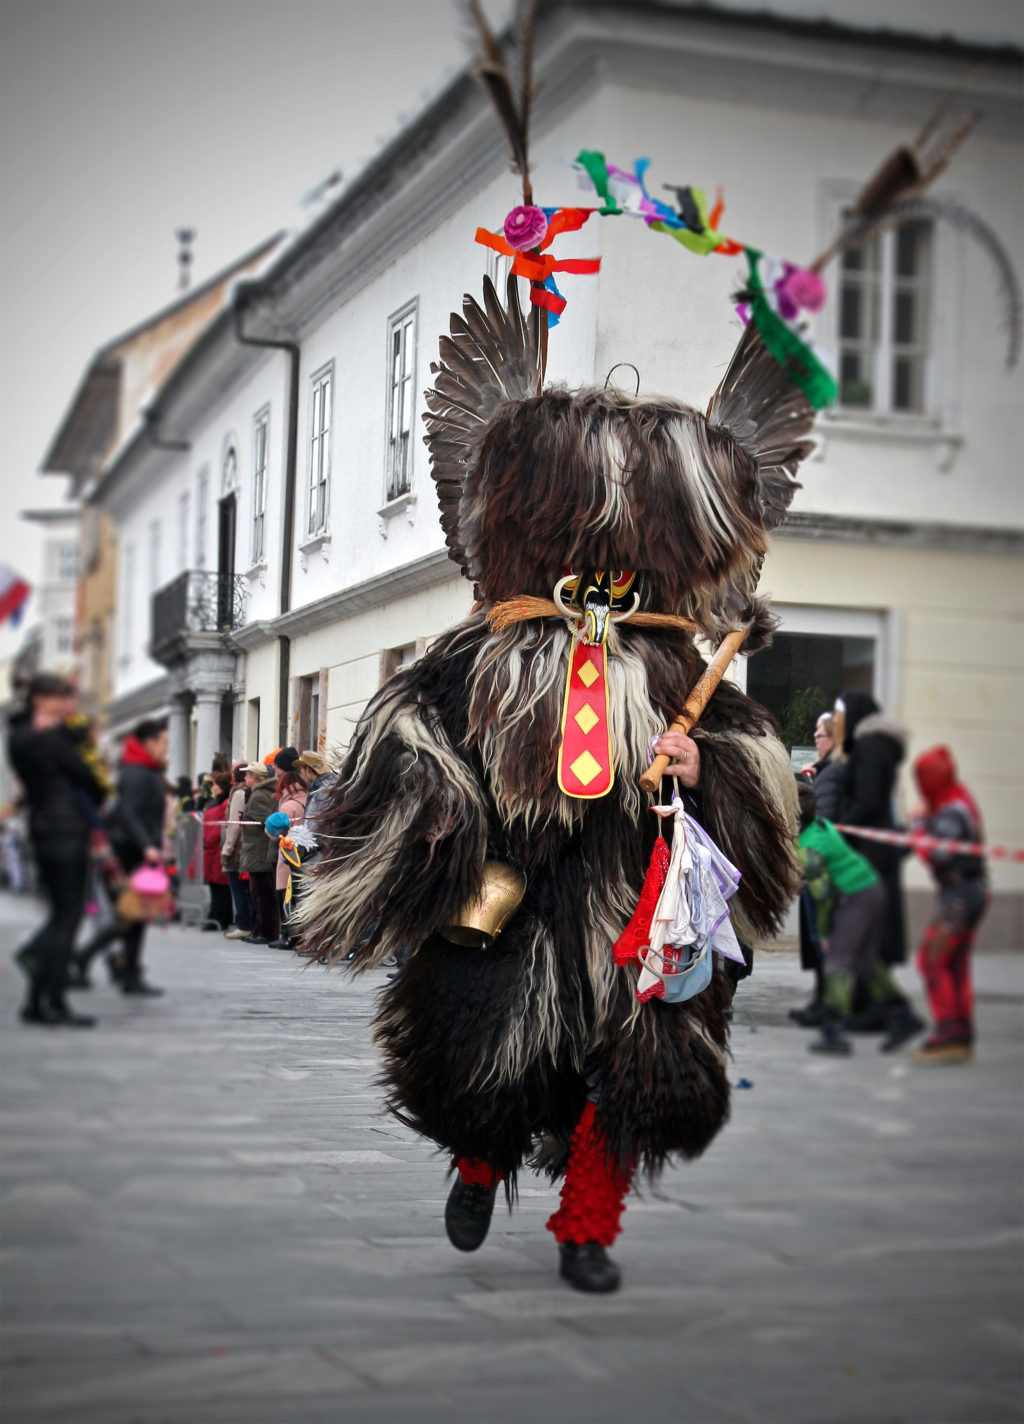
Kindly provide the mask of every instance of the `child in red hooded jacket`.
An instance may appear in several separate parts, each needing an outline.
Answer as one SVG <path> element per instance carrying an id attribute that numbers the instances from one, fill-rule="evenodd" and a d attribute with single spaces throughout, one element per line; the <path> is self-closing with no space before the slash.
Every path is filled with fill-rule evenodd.
<path id="1" fill-rule="evenodd" d="M 970 956 L 977 930 L 989 900 L 984 857 L 942 848 L 919 847 L 917 852 L 928 865 L 938 884 L 938 906 L 918 949 L 916 962 L 923 979 L 935 1029 L 913 1056 L 917 1061 L 963 1063 L 972 1059 L 974 1035 Z M 944 840 L 979 843 L 984 837 L 981 815 L 973 796 L 959 781 L 952 753 L 943 745 L 924 752 L 914 763 L 914 773 L 924 802 L 912 819 L 913 831 Z"/>

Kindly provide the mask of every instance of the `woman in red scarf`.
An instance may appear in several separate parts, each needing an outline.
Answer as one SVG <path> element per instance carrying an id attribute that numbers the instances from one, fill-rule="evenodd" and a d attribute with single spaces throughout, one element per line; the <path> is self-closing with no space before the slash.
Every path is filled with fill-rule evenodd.
<path id="1" fill-rule="evenodd" d="M 984 858 L 947 849 L 920 847 L 918 851 L 937 881 L 939 906 L 919 945 L 916 962 L 923 979 L 935 1029 L 913 1058 L 922 1062 L 969 1062 L 974 1053 L 973 997 L 970 974 L 970 953 L 989 898 Z M 914 831 L 946 841 L 983 842 L 982 816 L 972 795 L 959 780 L 951 751 L 939 745 L 918 756 L 913 768 L 923 802 L 912 821 Z"/>

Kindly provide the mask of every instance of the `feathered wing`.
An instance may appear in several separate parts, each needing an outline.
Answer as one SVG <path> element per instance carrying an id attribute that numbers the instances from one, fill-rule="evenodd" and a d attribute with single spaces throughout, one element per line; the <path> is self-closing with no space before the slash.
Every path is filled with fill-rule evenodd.
<path id="1" fill-rule="evenodd" d="M 489 279 L 485 279 L 483 307 L 468 293 L 463 300 L 463 316 L 452 313 L 449 336 L 440 338 L 440 362 L 431 364 L 435 384 L 425 394 L 428 449 L 440 507 L 440 517 L 450 555 L 468 577 L 467 559 L 459 534 L 460 502 L 488 422 L 501 405 L 537 395 L 541 379 L 540 309 L 532 306 L 530 316 L 525 318 L 519 303 L 517 278 L 508 277 L 507 305 L 503 308 Z"/>
<path id="2" fill-rule="evenodd" d="M 815 447 L 813 432 L 815 410 L 806 396 L 793 382 L 785 369 L 767 349 L 753 321 L 746 327 L 725 374 L 709 405 L 708 420 L 727 429 L 757 463 L 759 488 L 765 530 L 773 530 L 784 522 L 793 498 L 800 486 L 795 477 L 799 465 Z"/>

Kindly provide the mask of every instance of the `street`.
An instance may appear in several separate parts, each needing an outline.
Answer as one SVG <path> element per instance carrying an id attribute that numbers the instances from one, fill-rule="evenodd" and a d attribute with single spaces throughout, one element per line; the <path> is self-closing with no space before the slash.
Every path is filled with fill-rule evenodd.
<path id="1" fill-rule="evenodd" d="M 557 1279 L 555 1245 L 543 1225 L 557 1198 L 549 1184 L 525 1174 L 512 1216 L 499 1203 L 489 1239 L 475 1256 L 455 1253 L 443 1235 L 446 1160 L 382 1112 L 369 1022 L 383 970 L 353 981 L 280 952 L 174 926 L 150 931 L 146 954 L 151 978 L 168 992 L 154 1001 L 122 998 L 94 965 L 94 989 L 74 1002 L 101 1020 L 93 1032 L 23 1027 L 16 1018 L 22 981 L 9 956 L 40 912 L 31 900 L 0 898 L 2 1052 L 3 1418 L 6 1424 L 356 1424 L 517 1421 L 566 1424 L 870 1421 L 874 1424 L 995 1424 L 1022 1419 L 1022 1015 L 1024 962 L 1019 952 L 980 956 L 976 967 L 980 1049 L 971 1067 L 919 1067 L 861 1037 L 852 1061 L 819 1060 L 785 1012 L 810 992 L 793 953 L 764 953 L 737 997 L 733 1041 L 733 1119 L 704 1158 L 631 1195 L 614 1255 L 625 1275 L 619 1295 L 584 1297 Z M 922 1003 L 915 972 L 905 967 L 900 979 Z"/>

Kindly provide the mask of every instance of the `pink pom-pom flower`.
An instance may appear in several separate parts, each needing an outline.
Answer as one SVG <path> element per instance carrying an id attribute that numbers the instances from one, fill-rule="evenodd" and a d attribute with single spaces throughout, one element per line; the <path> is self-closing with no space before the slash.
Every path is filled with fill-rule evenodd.
<path id="1" fill-rule="evenodd" d="M 541 208 L 531 205 L 522 205 L 513 209 L 506 218 L 504 224 L 504 234 L 509 246 L 518 251 L 528 251 L 538 246 L 546 236 L 549 221 Z"/>
<path id="2" fill-rule="evenodd" d="M 820 274 L 785 263 L 783 276 L 775 285 L 780 315 L 787 320 L 792 321 L 801 309 L 813 312 L 820 310 L 827 294 L 825 284 Z"/>

